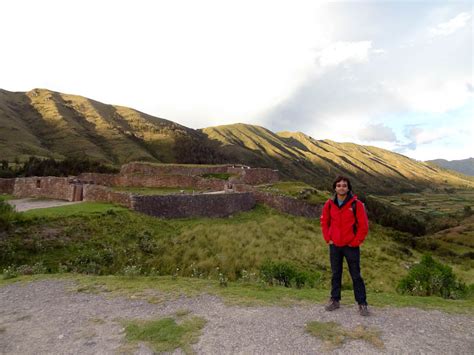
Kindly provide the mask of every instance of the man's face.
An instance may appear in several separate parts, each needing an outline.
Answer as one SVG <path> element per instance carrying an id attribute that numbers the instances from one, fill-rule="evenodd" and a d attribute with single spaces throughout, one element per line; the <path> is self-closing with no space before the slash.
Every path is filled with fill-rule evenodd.
<path id="1" fill-rule="evenodd" d="M 349 190 L 347 181 L 343 180 L 342 180 L 336 183 L 336 185 L 335 190 L 338 195 L 345 195 L 347 194 Z"/>

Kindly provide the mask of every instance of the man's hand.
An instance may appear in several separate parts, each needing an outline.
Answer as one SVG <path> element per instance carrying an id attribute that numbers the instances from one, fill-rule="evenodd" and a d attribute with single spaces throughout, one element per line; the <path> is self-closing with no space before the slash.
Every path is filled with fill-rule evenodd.
<path id="1" fill-rule="evenodd" d="M 331 239 L 329 242 L 329 245 L 332 245 L 333 243 L 333 241 Z"/>

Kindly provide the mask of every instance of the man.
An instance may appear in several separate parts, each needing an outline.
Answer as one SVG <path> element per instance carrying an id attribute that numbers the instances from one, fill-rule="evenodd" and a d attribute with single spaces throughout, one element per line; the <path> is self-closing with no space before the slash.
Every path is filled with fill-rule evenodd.
<path id="1" fill-rule="evenodd" d="M 365 285 L 360 273 L 360 251 L 359 247 L 364 240 L 368 232 L 368 220 L 363 203 L 357 200 L 357 196 L 353 195 L 351 183 L 347 177 L 338 176 L 332 185 L 335 192 L 334 198 L 329 200 L 325 203 L 321 217 L 321 227 L 325 241 L 329 244 L 329 248 L 332 277 L 331 299 L 325 308 L 328 311 L 332 311 L 340 307 L 343 260 L 346 259 L 353 284 L 354 295 L 359 307 L 359 313 L 363 316 L 368 316 L 369 313 L 367 305 Z"/>

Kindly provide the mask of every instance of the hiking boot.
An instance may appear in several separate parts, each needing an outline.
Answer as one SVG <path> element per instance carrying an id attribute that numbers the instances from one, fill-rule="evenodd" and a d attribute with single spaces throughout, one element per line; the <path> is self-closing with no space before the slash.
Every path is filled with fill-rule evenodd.
<path id="1" fill-rule="evenodd" d="M 369 312 L 368 307 L 367 305 L 360 304 L 359 307 L 359 314 L 362 316 L 369 316 Z"/>
<path id="2" fill-rule="evenodd" d="M 328 311 L 332 311 L 337 309 L 340 308 L 340 302 L 336 300 L 332 299 L 330 299 L 329 303 L 325 306 L 325 310 Z"/>

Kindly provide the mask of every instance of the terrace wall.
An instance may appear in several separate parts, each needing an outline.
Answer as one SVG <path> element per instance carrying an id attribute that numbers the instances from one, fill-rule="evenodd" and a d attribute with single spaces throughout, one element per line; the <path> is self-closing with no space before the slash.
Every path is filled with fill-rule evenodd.
<path id="1" fill-rule="evenodd" d="M 204 174 L 217 173 L 226 173 L 227 171 L 228 165 L 204 166 L 195 166 L 175 165 L 171 164 L 157 165 L 138 163 L 130 163 L 122 166 L 120 173 L 122 175 L 131 175 L 135 174 L 150 175 L 181 175 L 196 176 Z"/>
<path id="2" fill-rule="evenodd" d="M 84 182 L 107 186 L 123 186 L 146 187 L 162 187 L 185 188 L 189 188 L 199 190 L 206 190 L 217 191 L 224 190 L 226 184 L 225 180 L 197 177 L 199 176 L 177 175 L 141 175 L 137 174 L 131 175 L 116 175 L 93 173 L 83 173 L 77 179 Z"/>
<path id="3" fill-rule="evenodd" d="M 320 218 L 322 212 L 323 204 L 317 205 L 313 205 L 306 202 L 291 197 L 285 196 L 276 195 L 263 192 L 255 191 L 251 193 L 253 194 L 257 202 L 265 204 L 281 212 L 297 216 L 301 216 L 311 218 Z"/>
<path id="4" fill-rule="evenodd" d="M 56 177 L 27 177 L 25 178 L 16 178 L 14 186 L 13 195 L 17 197 L 41 197 L 64 200 L 73 201 L 76 189 L 76 185 L 72 182 L 70 178 Z"/>
<path id="5" fill-rule="evenodd" d="M 9 194 L 13 194 L 15 183 L 15 178 L 0 178 L 0 193 Z"/>
<path id="6" fill-rule="evenodd" d="M 230 178 L 230 182 L 252 185 L 256 185 L 268 183 L 274 183 L 279 181 L 279 175 L 277 170 L 266 168 L 235 168 L 229 167 L 227 170 L 228 173 L 238 175 L 238 177 L 234 177 Z"/>
<path id="7" fill-rule="evenodd" d="M 114 191 L 104 186 L 86 184 L 83 188 L 83 200 L 85 201 L 102 202 L 113 203 L 121 205 L 129 208 L 133 208 L 132 202 L 132 198 L 133 194 L 125 192 L 120 192 Z"/>
<path id="8" fill-rule="evenodd" d="M 133 196 L 133 209 L 146 214 L 159 217 L 172 218 L 201 217 L 224 217 L 235 213 L 249 210 L 255 206 L 255 197 L 250 193 L 234 193 L 232 194 L 211 194 L 191 195 L 139 196 Z"/>

